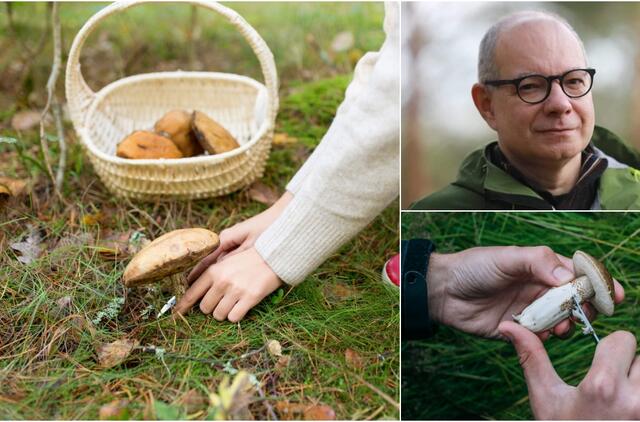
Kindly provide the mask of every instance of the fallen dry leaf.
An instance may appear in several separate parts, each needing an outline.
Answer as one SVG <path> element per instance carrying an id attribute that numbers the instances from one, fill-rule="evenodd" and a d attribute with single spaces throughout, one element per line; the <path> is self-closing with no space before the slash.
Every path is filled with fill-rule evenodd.
<path id="1" fill-rule="evenodd" d="M 4 185 L 0 184 L 0 200 L 2 200 L 10 197 L 11 195 L 12 197 L 12 193 L 9 188 Z"/>
<path id="2" fill-rule="evenodd" d="M 351 367 L 355 369 L 361 370 L 364 366 L 363 359 L 355 350 L 348 348 L 345 351 L 345 359 L 347 364 Z"/>
<path id="3" fill-rule="evenodd" d="M 324 296 L 327 301 L 331 304 L 339 303 L 353 298 L 357 294 L 357 290 L 355 288 L 339 283 L 324 283 L 322 290 Z"/>
<path id="4" fill-rule="evenodd" d="M 16 113 L 12 118 L 11 121 L 11 127 L 15 130 L 19 131 L 28 130 L 34 127 L 39 125 L 41 116 L 40 112 L 33 110 L 27 110 Z"/>
<path id="5" fill-rule="evenodd" d="M 279 196 L 275 191 L 266 185 L 261 182 L 256 182 L 251 185 L 249 191 L 249 195 L 252 200 L 271 206 L 278 200 Z"/>
<path id="6" fill-rule="evenodd" d="M 321 404 L 309 404 L 284 401 L 276 402 L 274 407 L 282 420 L 334 420 L 336 419 L 335 411 L 330 406 Z"/>
<path id="7" fill-rule="evenodd" d="M 336 416 L 335 412 L 331 407 L 327 405 L 320 404 L 318 405 L 313 405 L 304 410 L 304 420 L 335 420 Z"/>
<path id="8" fill-rule="evenodd" d="M 99 411 L 99 420 L 125 420 L 129 419 L 129 408 L 128 410 L 129 400 L 115 400 L 111 402 L 102 406 Z"/>
<path id="9" fill-rule="evenodd" d="M 79 247 L 92 244 L 94 241 L 94 237 L 92 233 L 87 232 L 83 232 L 78 234 L 68 234 L 63 237 L 58 241 L 54 250 L 63 249 L 71 247 Z"/>
<path id="10" fill-rule="evenodd" d="M 284 355 L 279 358 L 277 364 L 276 362 L 275 368 L 277 371 L 281 371 L 288 367 L 291 361 L 291 356 L 289 355 Z"/>
<path id="11" fill-rule="evenodd" d="M 9 195 L 14 196 L 19 196 L 26 192 L 27 182 L 22 180 L 6 177 L 0 176 L 0 190 L 4 185 L 8 190 Z"/>
<path id="12" fill-rule="evenodd" d="M 273 144 L 276 145 L 287 145 L 296 144 L 298 141 L 298 139 L 294 137 L 289 136 L 287 133 L 276 133 L 274 136 L 273 140 Z"/>
<path id="13" fill-rule="evenodd" d="M 99 224 L 103 221 L 105 217 L 103 213 L 100 211 L 97 212 L 89 214 L 84 214 L 81 220 L 83 225 L 91 226 Z"/>
<path id="14" fill-rule="evenodd" d="M 96 245 L 98 251 L 104 258 L 122 258 L 128 256 L 129 243 L 129 239 L 131 235 L 131 230 L 123 233 L 110 233 L 98 241 Z"/>
<path id="15" fill-rule="evenodd" d="M 282 347 L 278 340 L 269 340 L 267 343 L 267 349 L 269 353 L 273 356 L 280 357 L 282 356 Z"/>
<path id="16" fill-rule="evenodd" d="M 58 312 L 66 312 L 66 311 L 70 306 L 72 302 L 72 298 L 69 296 L 64 296 L 56 301 L 57 306 L 58 308 Z"/>
<path id="17" fill-rule="evenodd" d="M 40 244 L 41 244 L 42 238 L 40 231 L 36 228 L 31 228 L 29 235 L 26 240 L 22 242 L 18 242 L 10 244 L 10 246 L 12 249 L 21 253 L 21 255 L 17 258 L 20 263 L 29 264 L 38 258 L 42 251 Z"/>
<path id="18" fill-rule="evenodd" d="M 97 352 L 98 354 L 98 361 L 101 367 L 106 368 L 110 368 L 123 362 L 139 344 L 138 340 L 125 339 L 121 340 L 118 340 L 111 343 L 104 343 L 98 346 Z"/>

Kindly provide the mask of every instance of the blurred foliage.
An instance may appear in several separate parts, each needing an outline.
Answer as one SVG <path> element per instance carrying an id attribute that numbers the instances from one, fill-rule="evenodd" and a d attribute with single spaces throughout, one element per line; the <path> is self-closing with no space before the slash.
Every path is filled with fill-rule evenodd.
<path id="1" fill-rule="evenodd" d="M 240 33 L 221 16 L 210 10 L 186 4 L 155 3 L 137 6 L 111 16 L 101 22 L 85 43 L 81 59 L 83 75 L 91 88 L 95 90 L 122 77 L 142 73 L 175 69 L 217 71 L 240 74 L 263 80 L 257 58 Z M 274 55 L 281 86 L 285 90 L 292 82 L 316 80 L 352 72 L 354 65 L 364 52 L 379 49 L 384 39 L 382 27 L 384 12 L 382 3 L 284 3 L 272 2 L 248 3 L 240 2 L 225 4 L 240 14 L 264 39 Z M 13 25 L 9 25 L 8 4 L 0 4 L 0 47 L 3 52 L 0 62 L 0 108 L 42 106 L 46 99 L 44 88 L 50 71 L 52 54 L 50 42 L 33 58 L 28 52 L 36 51 L 47 21 L 46 3 L 10 3 Z M 77 32 L 90 17 L 104 7 L 106 3 L 78 3 L 63 3 L 60 9 L 64 59 Z M 336 36 L 345 30 L 353 35 L 353 44 L 343 51 L 333 51 L 331 45 Z M 62 96 L 64 83 L 60 83 L 58 88 Z"/>

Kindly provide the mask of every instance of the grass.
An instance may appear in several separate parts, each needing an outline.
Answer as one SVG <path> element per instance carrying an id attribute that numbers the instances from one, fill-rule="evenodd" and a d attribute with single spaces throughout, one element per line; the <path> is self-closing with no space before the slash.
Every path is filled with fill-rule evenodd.
<path id="1" fill-rule="evenodd" d="M 435 213 L 427 214 L 407 213 L 402 216 L 401 238 L 428 237 L 434 241 L 440 253 L 454 252 L 476 246 L 515 245 L 527 246 L 548 245 L 558 253 L 569 256 L 576 250 L 582 250 L 598 258 L 605 258 L 605 264 L 614 277 L 621 282 L 625 289 L 626 297 L 623 303 L 617 306 L 613 317 L 599 317 L 593 326 L 601 338 L 617 330 L 628 330 L 638 336 L 640 331 L 638 327 L 640 290 L 636 282 L 640 277 L 640 257 L 637 233 L 640 229 L 640 216 L 632 213 Z M 402 343 L 402 418 L 410 419 L 531 419 L 526 386 L 517 358 L 511 345 L 498 341 L 486 340 L 462 333 L 441 325 L 436 335 L 428 340 Z M 584 336 L 578 330 L 569 340 L 549 339 L 545 345 L 556 371 L 568 384 L 577 385 L 589 369 L 595 348 L 591 336 Z"/>
<path id="2" fill-rule="evenodd" d="M 180 418 L 203 419 L 210 417 L 208 394 L 217 391 L 230 366 L 248 371 L 260 380 L 266 399 L 253 396 L 249 408 L 255 419 L 268 419 L 268 405 L 286 402 L 330 405 L 339 419 L 398 418 L 399 382 L 399 318 L 398 293 L 379 282 L 379 272 L 388 254 L 397 249 L 398 206 L 394 204 L 296 289 L 280 291 L 260 304 L 239 324 L 221 323 L 194 311 L 183 321 L 152 318 L 169 295 L 160 289 L 129 294 L 121 309 L 116 301 L 126 295 L 120 279 L 128 259 L 107 258 L 93 245 L 110 235 L 140 231 L 151 239 L 173 229 L 197 225 L 219 231 L 265 209 L 265 205 L 253 201 L 246 189 L 221 198 L 192 202 L 134 203 L 114 198 L 97 178 L 68 121 L 69 157 L 62 202 L 56 201 L 42 167 L 37 128 L 20 133 L 10 129 L 10 119 L 17 111 L 38 105 L 50 64 L 46 52 L 31 65 L 23 87 L 5 92 L 8 105 L 0 106 L 0 135 L 17 138 L 20 145 L 0 144 L 1 173 L 31 181 L 31 194 L 8 202 L 0 211 L 0 341 L 0 419 L 98 419 L 101 407 L 117 399 L 128 399 L 127 416 L 132 419 Z M 280 193 L 326 132 L 350 78 L 351 64 L 335 57 L 325 62 L 304 49 L 297 65 L 286 44 L 286 30 L 308 33 L 327 26 L 314 36 L 324 52 L 335 33 L 350 27 L 356 35 L 355 49 L 377 48 L 382 39 L 380 4 L 256 4 L 242 3 L 232 6 L 257 27 L 274 52 L 282 81 L 281 106 L 276 129 L 299 141 L 273 147 L 262 182 Z M 122 364 L 105 370 L 97 364 L 97 346 L 123 338 L 139 340 L 140 344 L 165 349 L 164 359 L 136 349 Z M 170 21 L 138 12 L 129 19 L 155 22 L 157 31 L 142 30 L 150 25 L 130 25 L 131 40 L 150 39 L 147 52 L 165 51 L 158 46 L 167 38 L 157 38 Z M 30 265 L 22 264 L 9 246 L 36 228 L 43 235 L 42 255 Z M 44 6 L 17 4 L 15 10 L 21 40 L 32 44 Z M 80 25 L 102 4 L 61 5 L 67 46 Z M 270 340 L 278 340 L 290 359 L 287 366 L 261 348 Z M 208 44 L 209 30 L 224 33 L 200 14 L 202 49 Z M 165 53 L 177 55 L 165 59 L 188 63 L 187 51 L 172 48 L 169 41 Z M 234 50 L 241 70 L 250 68 L 250 53 Z M 119 74 L 93 68 L 98 84 Z M 100 52 L 88 45 L 85 67 L 90 67 Z M 189 7 L 178 6 L 174 22 L 182 22 L 190 13 Z M 119 37 L 115 23 L 108 27 L 115 46 Z M 305 26 L 290 25 L 290 16 L 301 16 Z M 178 29 L 168 29 L 172 42 L 179 43 Z M 53 163 L 57 163 L 57 144 L 51 142 Z M 353 350 L 361 363 L 346 358 Z M 7 40 L 7 32 L 0 32 L 0 44 Z M 132 68 L 143 69 L 144 60 Z M 59 300 L 71 301 L 61 308 Z M 108 314 L 98 322 L 100 312 Z"/>

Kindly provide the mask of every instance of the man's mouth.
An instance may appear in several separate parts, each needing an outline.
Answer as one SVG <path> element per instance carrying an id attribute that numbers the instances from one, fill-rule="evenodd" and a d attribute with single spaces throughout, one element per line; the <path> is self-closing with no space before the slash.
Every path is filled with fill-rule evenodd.
<path id="1" fill-rule="evenodd" d="M 552 128 L 538 129 L 537 132 L 542 133 L 554 134 L 558 134 L 567 133 L 576 130 L 576 128 L 565 128 L 559 127 L 561 128 Z"/>

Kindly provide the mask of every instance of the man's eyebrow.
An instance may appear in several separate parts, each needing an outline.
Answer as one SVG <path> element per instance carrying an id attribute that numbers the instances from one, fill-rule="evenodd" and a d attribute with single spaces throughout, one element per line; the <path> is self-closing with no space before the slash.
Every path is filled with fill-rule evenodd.
<path id="1" fill-rule="evenodd" d="M 552 76 L 550 75 L 546 75 L 541 73 L 533 72 L 520 72 L 512 79 L 517 79 L 535 75 L 546 76 Z M 584 69 L 581 67 L 572 67 L 558 74 L 559 75 L 575 70 Z"/>

